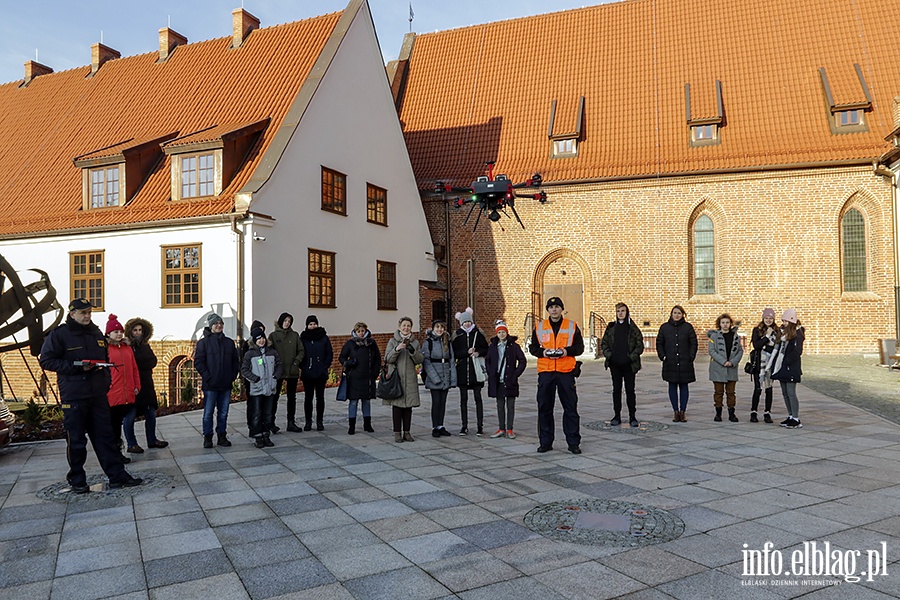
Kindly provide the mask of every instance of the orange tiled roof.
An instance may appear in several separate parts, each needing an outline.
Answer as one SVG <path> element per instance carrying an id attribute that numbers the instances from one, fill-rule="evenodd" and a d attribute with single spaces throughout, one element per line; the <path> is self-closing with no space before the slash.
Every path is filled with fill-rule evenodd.
<path id="1" fill-rule="evenodd" d="M 465 184 L 482 173 L 485 160 L 497 159 L 496 170 L 518 181 L 539 170 L 547 182 L 745 168 L 824 161 L 862 160 L 880 157 L 889 147 L 883 137 L 892 130 L 891 99 L 900 92 L 896 37 L 898 0 L 759 0 L 732 6 L 719 0 L 633 0 L 422 35 L 415 39 L 400 115 L 417 180 L 426 189 L 435 178 Z M 865 113 L 869 133 L 833 135 L 830 130 L 819 71 L 824 66 L 836 105 L 866 101 L 853 64 L 860 64 L 873 99 L 873 111 Z M 691 84 L 691 112 L 694 119 L 717 117 L 716 79 L 722 81 L 725 124 L 719 145 L 691 148 L 685 108 L 685 83 Z M 551 101 L 558 100 L 554 132 L 574 131 L 579 96 L 585 96 L 584 135 L 577 158 L 551 159 L 548 130 Z"/>
<path id="2" fill-rule="evenodd" d="M 90 66 L 39 76 L 22 88 L 19 81 L 0 85 L 0 160 L 0 236 L 85 227 L 115 225 L 228 213 L 234 209 L 234 195 L 248 180 L 260 162 L 342 13 L 333 14 L 254 31 L 239 49 L 231 49 L 231 36 L 178 47 L 166 62 L 157 64 L 158 52 L 112 60 L 103 64 L 95 76 L 88 78 Z M 74 158 L 98 158 L 114 155 L 145 141 L 177 133 L 182 137 L 208 128 L 214 137 L 267 118 L 271 120 L 256 143 L 260 146 L 217 198 L 170 203 L 170 159 L 164 159 L 132 199 L 123 208 L 86 211 L 82 208 L 82 173 L 72 162 Z"/>

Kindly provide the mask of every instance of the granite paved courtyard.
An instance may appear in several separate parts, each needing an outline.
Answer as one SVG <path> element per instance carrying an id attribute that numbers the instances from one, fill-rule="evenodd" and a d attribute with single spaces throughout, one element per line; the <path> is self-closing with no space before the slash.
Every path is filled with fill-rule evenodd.
<path id="1" fill-rule="evenodd" d="M 6 600 L 121 598 L 135 599 L 238 598 L 331 599 L 541 599 L 900 598 L 900 426 L 800 386 L 802 430 L 787 430 L 776 425 L 786 415 L 778 392 L 774 408 L 775 425 L 748 422 L 750 381 L 738 383 L 738 423 L 713 423 L 712 388 L 700 359 L 685 423 L 674 423 L 656 359 L 649 356 L 638 378 L 638 417 L 646 424 L 639 430 L 606 427 L 611 414 L 611 385 L 601 363 L 588 362 L 578 385 L 584 454 L 567 453 L 558 408 L 555 450 L 536 454 L 535 366 L 530 363 L 517 407 L 515 440 L 488 438 L 497 427 L 494 400 L 485 399 L 485 436 L 431 438 L 428 395 L 413 416 L 413 443 L 394 444 L 388 407 L 374 405 L 374 434 L 346 435 L 345 404 L 328 400 L 325 432 L 283 433 L 273 437 L 276 447 L 256 450 L 246 436 L 244 404 L 233 405 L 230 417 L 232 448 L 202 449 L 199 411 L 163 417 L 157 426 L 170 447 L 133 456 L 130 472 L 147 480 L 143 487 L 106 492 L 93 454 L 87 466 L 98 491 L 79 497 L 65 491 L 65 442 L 16 445 L 0 451 L 0 597 Z M 458 391 L 453 390 L 449 401 L 447 425 L 455 434 L 459 425 Z"/>

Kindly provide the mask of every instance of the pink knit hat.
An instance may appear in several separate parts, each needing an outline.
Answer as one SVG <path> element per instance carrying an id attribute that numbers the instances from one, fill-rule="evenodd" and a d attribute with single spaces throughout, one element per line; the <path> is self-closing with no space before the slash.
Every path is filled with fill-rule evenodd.
<path id="1" fill-rule="evenodd" d="M 788 322 L 796 324 L 798 322 L 798 318 L 796 309 L 791 308 L 785 310 L 782 316 L 782 320 Z"/>
<path id="2" fill-rule="evenodd" d="M 769 307 L 770 308 L 765 308 L 762 314 L 762 319 L 764 319 L 768 317 L 770 317 L 774 319 L 776 315 L 775 311 L 771 308 Z"/>

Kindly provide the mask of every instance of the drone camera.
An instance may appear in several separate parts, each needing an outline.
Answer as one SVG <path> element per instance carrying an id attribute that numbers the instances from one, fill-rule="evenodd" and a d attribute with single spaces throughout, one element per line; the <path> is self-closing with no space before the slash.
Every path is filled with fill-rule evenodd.
<path id="1" fill-rule="evenodd" d="M 500 213 L 497 210 L 493 210 L 489 215 L 489 217 L 488 217 L 490 221 L 495 222 L 499 221 L 501 217 Z"/>

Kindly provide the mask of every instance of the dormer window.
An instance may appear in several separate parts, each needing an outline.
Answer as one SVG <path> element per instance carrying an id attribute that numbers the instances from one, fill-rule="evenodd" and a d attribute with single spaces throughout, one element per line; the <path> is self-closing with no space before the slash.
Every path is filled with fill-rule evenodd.
<path id="1" fill-rule="evenodd" d="M 181 191 L 181 198 L 190 198 L 212 196 L 216 194 L 216 179 L 214 154 L 210 152 L 196 155 L 179 157 L 181 165 L 180 171 Z"/>
<path id="2" fill-rule="evenodd" d="M 715 116 L 696 116 L 692 106 L 691 83 L 685 84 L 685 101 L 686 121 L 690 131 L 690 147 L 698 147 L 721 144 L 719 129 L 725 125 L 722 86 L 720 79 L 715 81 Z M 712 106 L 701 102 L 699 108 L 709 114 Z"/>
<path id="3" fill-rule="evenodd" d="M 854 64 L 859 86 L 858 90 L 853 89 L 845 83 L 837 88 L 837 98 L 833 91 L 824 67 L 819 68 L 820 81 L 825 100 L 829 125 L 832 134 L 850 134 L 867 132 L 868 128 L 865 118 L 865 112 L 873 109 L 872 97 L 861 68 L 859 64 Z"/>
<path id="4" fill-rule="evenodd" d="M 691 127 L 692 137 L 692 142 L 696 143 L 706 141 L 712 141 L 716 140 L 718 133 L 718 124 L 707 124 L 705 125 L 694 125 Z"/>
<path id="5" fill-rule="evenodd" d="M 119 170 L 125 165 L 112 165 L 114 166 L 90 169 L 90 209 L 114 206 L 118 206 L 120 202 L 120 181 L 123 177 Z"/>
<path id="6" fill-rule="evenodd" d="M 573 138 L 563 139 L 553 140 L 552 152 L 554 157 L 566 157 L 577 156 L 577 139 Z"/>
<path id="7" fill-rule="evenodd" d="M 840 127 L 857 126 L 863 124 L 863 112 L 860 108 L 855 110 L 851 110 L 837 111 L 835 114 L 836 124 Z"/>

